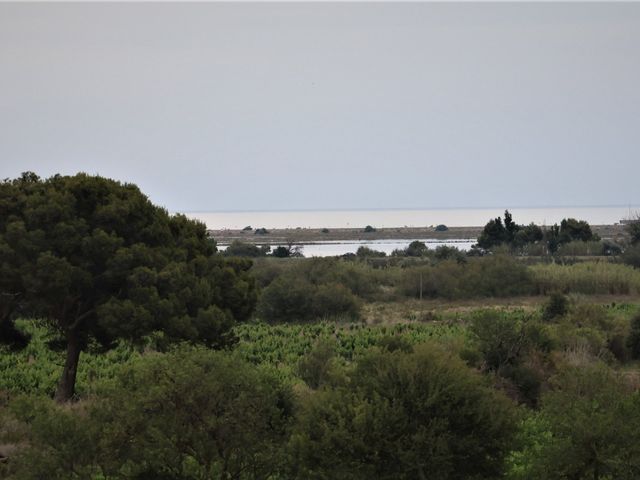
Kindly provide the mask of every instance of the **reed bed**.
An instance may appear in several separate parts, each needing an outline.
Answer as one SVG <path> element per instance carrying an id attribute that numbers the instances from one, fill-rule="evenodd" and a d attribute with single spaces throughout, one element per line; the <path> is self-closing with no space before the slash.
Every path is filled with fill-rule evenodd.
<path id="1" fill-rule="evenodd" d="M 626 265 L 607 262 L 585 262 L 572 265 L 540 264 L 529 267 L 533 278 L 533 282 L 536 294 L 547 294 L 553 292 L 563 292 L 567 293 L 627 295 L 640 294 L 640 270 Z"/>

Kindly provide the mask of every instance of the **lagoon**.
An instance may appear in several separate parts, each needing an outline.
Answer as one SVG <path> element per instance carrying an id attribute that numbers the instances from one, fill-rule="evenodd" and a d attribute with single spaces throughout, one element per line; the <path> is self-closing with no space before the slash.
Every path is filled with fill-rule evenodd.
<path id="1" fill-rule="evenodd" d="M 318 257 L 337 256 L 356 252 L 359 247 L 366 246 L 372 249 L 383 252 L 389 256 L 395 249 L 405 249 L 414 239 L 392 239 L 388 240 L 371 240 L 349 241 L 335 241 L 313 242 L 298 245 L 301 249 L 301 253 L 306 257 Z M 430 249 L 434 249 L 442 245 L 456 247 L 462 250 L 468 250 L 472 245 L 476 243 L 476 239 L 451 239 L 447 240 L 429 239 L 418 239 L 427 245 Z M 219 245 L 218 248 L 222 251 L 226 249 L 227 245 Z M 273 245 L 272 249 L 276 247 L 278 245 Z"/>

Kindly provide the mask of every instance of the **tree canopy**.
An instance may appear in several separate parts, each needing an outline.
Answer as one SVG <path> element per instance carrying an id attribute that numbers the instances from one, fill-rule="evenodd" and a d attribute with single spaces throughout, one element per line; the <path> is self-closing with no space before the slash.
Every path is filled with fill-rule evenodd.
<path id="1" fill-rule="evenodd" d="M 138 341 L 146 334 L 158 330 L 166 333 L 168 338 L 202 342 L 213 347 L 221 346 L 232 340 L 228 332 L 235 321 L 248 318 L 255 304 L 255 289 L 247 271 L 251 264 L 247 261 L 222 259 L 216 252 L 215 243 L 207 236 L 204 224 L 179 215 L 170 216 L 165 209 L 155 206 L 134 184 L 125 184 L 106 178 L 81 174 L 43 179 L 32 173 L 25 173 L 20 178 L 0 182 L 0 292 L 3 298 L 1 315 L 2 331 L 11 331 L 12 321 L 19 315 L 44 319 L 57 329 L 66 342 L 67 358 L 56 396 L 62 402 L 73 395 L 77 365 L 81 351 L 93 343 L 109 349 L 119 339 Z"/>

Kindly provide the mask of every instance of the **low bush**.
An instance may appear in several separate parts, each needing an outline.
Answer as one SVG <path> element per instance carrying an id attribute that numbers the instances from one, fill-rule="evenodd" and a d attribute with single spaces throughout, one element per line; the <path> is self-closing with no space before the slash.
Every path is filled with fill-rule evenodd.
<path id="1" fill-rule="evenodd" d="M 624 252 L 622 256 L 622 260 L 625 264 L 635 268 L 640 269 L 640 242 L 634 245 L 627 248 Z"/>
<path id="2" fill-rule="evenodd" d="M 452 299 L 461 298 L 486 297 L 503 297 L 528 294 L 532 292 L 532 281 L 527 267 L 511 257 L 498 255 L 471 259 L 466 263 L 462 263 L 452 260 L 445 260 L 433 266 L 411 267 L 405 269 L 400 280 L 399 289 L 405 296 L 420 297 L 420 288 L 422 284 L 422 297 L 440 297 Z"/>
<path id="3" fill-rule="evenodd" d="M 569 303 L 568 298 L 564 295 L 560 293 L 554 292 L 549 298 L 543 309 L 542 315 L 543 319 L 548 321 L 553 319 L 557 317 L 562 317 L 568 312 L 569 308 Z"/>
<path id="4" fill-rule="evenodd" d="M 350 320 L 358 320 L 360 313 L 360 302 L 354 295 L 349 288 L 337 283 L 325 283 L 317 285 L 293 275 L 283 275 L 275 280 L 263 290 L 258 302 L 257 311 L 257 317 L 269 323 L 282 322 L 301 322 L 328 317 L 339 317 Z"/>

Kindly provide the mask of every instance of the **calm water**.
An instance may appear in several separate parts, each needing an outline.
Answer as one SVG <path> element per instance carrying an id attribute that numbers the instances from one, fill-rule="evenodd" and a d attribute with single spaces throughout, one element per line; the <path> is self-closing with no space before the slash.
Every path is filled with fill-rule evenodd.
<path id="1" fill-rule="evenodd" d="M 414 239 L 394 239 L 392 240 L 373 240 L 351 241 L 330 241 L 302 244 L 302 252 L 305 257 L 315 257 L 336 256 L 348 253 L 355 253 L 359 247 L 364 245 L 375 250 L 384 252 L 389 256 L 395 249 L 405 249 Z M 449 240 L 423 239 L 418 239 L 426 244 L 429 248 L 433 249 L 441 245 L 454 246 L 462 250 L 466 250 L 476 243 L 476 239 L 453 239 Z M 225 250 L 227 245 L 218 245 L 219 250 Z M 272 249 L 276 247 L 276 245 L 272 245 Z"/>
<path id="2" fill-rule="evenodd" d="M 272 228 L 360 228 L 369 225 L 380 228 L 401 227 L 422 227 L 441 224 L 452 226 L 482 226 L 490 219 L 504 214 L 504 209 L 495 208 L 491 209 L 442 209 L 420 210 L 346 210 L 324 211 L 282 211 L 260 212 L 191 212 L 185 215 L 204 221 L 209 229 L 240 229 L 246 226 Z M 591 224 L 613 224 L 640 211 L 640 206 L 623 207 L 564 207 L 542 208 L 514 208 L 509 210 L 518 224 L 527 224 L 533 222 L 540 225 L 549 225 L 560 222 L 563 218 L 572 217 L 587 221 Z"/>

